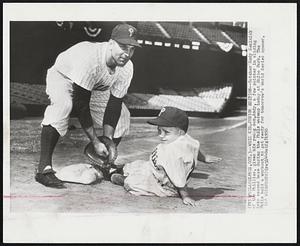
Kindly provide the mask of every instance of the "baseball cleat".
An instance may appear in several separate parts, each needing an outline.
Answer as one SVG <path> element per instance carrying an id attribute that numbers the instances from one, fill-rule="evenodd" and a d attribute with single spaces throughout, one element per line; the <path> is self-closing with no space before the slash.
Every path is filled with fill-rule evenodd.
<path id="1" fill-rule="evenodd" d="M 59 180 L 52 171 L 48 173 L 36 173 L 35 178 L 36 181 L 48 187 L 61 189 L 62 188 L 66 188 L 66 187 L 63 183 L 63 181 Z"/>
<path id="2" fill-rule="evenodd" d="M 111 176 L 111 182 L 114 184 L 118 185 L 123 186 L 124 184 L 125 177 L 122 175 L 118 173 L 113 173 Z"/>

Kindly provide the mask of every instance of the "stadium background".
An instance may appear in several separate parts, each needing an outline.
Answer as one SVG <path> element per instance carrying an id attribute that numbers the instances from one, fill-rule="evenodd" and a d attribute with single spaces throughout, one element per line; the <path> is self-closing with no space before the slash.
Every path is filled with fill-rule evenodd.
<path id="1" fill-rule="evenodd" d="M 247 23 L 241 22 L 127 22 L 139 30 L 139 41 L 143 48 L 136 51 L 132 59 L 135 70 L 129 92 L 124 100 L 133 115 L 150 115 L 158 110 L 164 104 L 173 101 L 171 106 L 178 106 L 193 114 L 204 116 L 226 116 L 238 113 L 245 114 L 247 78 L 247 53 L 246 49 L 247 41 Z M 61 22 L 23 22 L 10 22 L 10 74 L 11 118 L 21 118 L 25 116 L 40 116 L 49 102 L 45 93 L 45 80 L 47 69 L 52 66 L 58 54 L 78 42 L 86 40 L 91 41 L 107 41 L 114 26 L 120 22 Z"/>

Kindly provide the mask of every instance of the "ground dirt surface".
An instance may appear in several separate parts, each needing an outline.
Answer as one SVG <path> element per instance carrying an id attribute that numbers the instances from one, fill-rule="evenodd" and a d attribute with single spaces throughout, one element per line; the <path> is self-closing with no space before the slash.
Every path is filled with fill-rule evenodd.
<path id="1" fill-rule="evenodd" d="M 135 196 L 125 191 L 123 187 L 114 185 L 108 181 L 104 181 L 91 185 L 85 185 L 66 183 L 67 189 L 55 189 L 45 187 L 34 180 L 34 170 L 38 163 L 40 147 L 41 118 L 28 118 L 10 121 L 10 163 L 5 162 L 4 165 L 10 165 L 10 194 L 4 194 L 4 199 L 9 199 L 11 212 L 38 212 L 89 213 L 113 213 L 117 212 L 124 213 L 231 213 L 245 213 L 246 192 L 246 116 L 239 116 L 230 118 L 217 119 L 199 118 L 190 118 L 190 127 L 188 133 L 195 138 L 200 141 L 202 149 L 208 154 L 222 157 L 222 162 L 215 164 L 207 164 L 199 162 L 191 177 L 188 187 L 192 198 L 198 201 L 198 206 L 194 208 L 184 205 L 179 197 L 165 198 L 155 197 Z M 118 148 L 119 156 L 116 164 L 122 164 L 139 159 L 146 160 L 154 147 L 158 144 L 157 132 L 156 127 L 146 124 L 147 117 L 132 118 L 131 131 L 129 136 L 125 136 Z M 83 152 L 84 146 L 88 143 L 88 139 L 83 132 L 76 119 L 71 119 L 71 124 L 75 125 L 75 129 L 69 131 L 66 136 L 59 140 L 53 156 L 53 167 L 57 170 L 67 165 L 79 163 L 89 163 Z"/>

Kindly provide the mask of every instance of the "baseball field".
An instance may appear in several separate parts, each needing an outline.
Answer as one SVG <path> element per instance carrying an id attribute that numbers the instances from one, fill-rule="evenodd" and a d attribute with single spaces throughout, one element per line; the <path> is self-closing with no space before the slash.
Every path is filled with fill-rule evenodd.
<path id="1" fill-rule="evenodd" d="M 40 123 L 43 118 L 27 118 L 20 120 L 10 120 L 10 194 L 5 194 L 4 199 L 9 199 L 11 212 L 30 212 L 97 213 L 187 213 L 241 213 L 245 212 L 246 196 L 246 115 L 219 119 L 199 118 L 190 118 L 189 134 L 200 141 L 202 149 L 208 154 L 221 157 L 222 161 L 215 164 L 207 164 L 199 162 L 191 177 L 188 186 L 191 197 L 198 201 L 198 207 L 189 207 L 183 204 L 179 197 L 166 198 L 135 196 L 125 191 L 123 187 L 114 185 L 108 181 L 104 181 L 91 185 L 86 185 L 67 183 L 67 189 L 56 189 L 44 187 L 34 180 L 34 171 L 39 159 L 40 143 Z M 130 135 L 124 138 L 118 148 L 119 155 L 116 164 L 124 164 L 139 159 L 147 160 L 153 148 L 158 144 L 157 131 L 155 127 L 147 124 L 147 117 L 132 117 Z M 67 133 L 67 135 L 59 140 L 53 156 L 53 166 L 56 171 L 67 165 L 79 163 L 89 163 L 83 152 L 84 146 L 88 143 L 88 139 L 83 132 L 76 119 L 71 119 L 71 124 L 75 127 Z M 98 129 L 100 135 L 102 130 Z"/>

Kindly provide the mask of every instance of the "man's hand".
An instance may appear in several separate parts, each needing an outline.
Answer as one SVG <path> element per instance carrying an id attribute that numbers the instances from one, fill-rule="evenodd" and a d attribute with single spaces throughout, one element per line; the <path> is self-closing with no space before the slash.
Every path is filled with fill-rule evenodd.
<path id="1" fill-rule="evenodd" d="M 189 206 L 195 207 L 197 205 L 196 202 L 196 201 L 189 197 L 186 197 L 182 199 L 184 204 L 187 205 L 191 205 Z"/>
<path id="2" fill-rule="evenodd" d="M 106 157 L 106 155 L 107 157 L 109 153 L 107 149 L 103 143 L 102 143 L 98 140 L 99 141 L 94 141 L 93 144 L 95 151 L 98 155 Z"/>
<path id="3" fill-rule="evenodd" d="M 98 136 L 96 141 L 95 139 L 87 144 L 84 149 L 84 153 L 92 163 L 92 165 L 96 166 L 106 174 L 109 169 L 114 166 L 114 163 L 118 156 L 117 149 L 115 144 L 112 140 L 105 136 Z"/>
<path id="4" fill-rule="evenodd" d="M 218 162 L 222 160 L 222 158 L 210 155 L 206 155 L 205 158 L 205 162 L 208 163 L 214 163 Z"/>
<path id="5" fill-rule="evenodd" d="M 100 142 L 96 134 L 96 132 L 93 126 L 92 126 L 88 128 L 83 128 L 83 129 L 92 143 L 95 151 L 98 155 L 105 157 L 109 155 L 109 153 L 107 149 L 104 144 Z"/>

